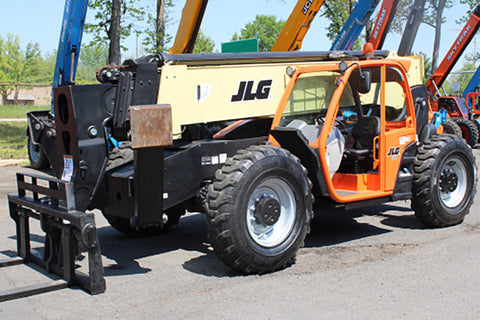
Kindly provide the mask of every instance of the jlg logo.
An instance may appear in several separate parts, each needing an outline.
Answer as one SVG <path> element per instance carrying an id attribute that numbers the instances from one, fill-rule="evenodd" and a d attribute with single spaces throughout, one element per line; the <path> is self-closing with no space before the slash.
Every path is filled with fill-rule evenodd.
<path id="1" fill-rule="evenodd" d="M 256 89 L 254 90 L 255 81 L 252 80 L 248 81 L 241 81 L 239 85 L 238 92 L 231 97 L 231 102 L 246 101 L 251 101 L 256 99 L 259 100 L 268 99 L 271 90 L 272 80 L 263 80 L 259 81 Z"/>
<path id="2" fill-rule="evenodd" d="M 391 156 L 396 158 L 400 153 L 400 147 L 390 147 L 389 152 L 388 150 L 387 156 Z"/>

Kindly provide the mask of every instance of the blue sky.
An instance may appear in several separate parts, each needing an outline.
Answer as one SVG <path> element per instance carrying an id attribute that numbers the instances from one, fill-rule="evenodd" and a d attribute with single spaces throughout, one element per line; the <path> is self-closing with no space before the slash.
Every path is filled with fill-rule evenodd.
<path id="1" fill-rule="evenodd" d="M 3 5 L 0 14 L 0 36 L 5 37 L 9 32 L 19 36 L 23 45 L 31 41 L 39 43 L 43 53 L 50 53 L 57 48 L 64 5 L 64 0 L 50 0 L 46 1 L 32 0 L 20 0 L 12 1 L 2 0 Z M 207 9 L 201 28 L 204 34 L 214 39 L 218 49 L 222 42 L 229 41 L 234 33 L 239 31 L 245 24 L 253 20 L 257 14 L 263 14 L 274 15 L 286 21 L 295 4 L 296 0 L 252 0 L 232 1 L 210 0 Z M 447 20 L 442 29 L 442 44 L 440 50 L 440 59 L 450 47 L 463 26 L 455 24 L 455 20 L 465 15 L 466 7 L 458 4 L 446 11 Z M 303 42 L 302 50 L 328 50 L 331 44 L 324 35 L 327 21 L 318 14 Z M 421 51 L 431 55 L 433 45 L 434 29 L 422 24 L 414 46 L 414 51 Z M 168 34 L 175 35 L 185 0 L 179 0 L 171 12 L 171 21 L 168 27 Z M 400 35 L 389 33 L 383 49 L 396 50 L 400 39 Z M 131 38 L 125 44 L 130 51 L 122 56 L 125 58 L 135 55 L 135 39 Z M 473 40 L 466 52 L 474 51 L 475 45 Z M 93 16 L 92 12 L 87 12 L 87 21 L 92 20 Z M 154 0 L 142 0 L 147 4 L 154 5 Z M 84 35 L 84 42 L 88 41 L 88 35 Z M 480 40 L 477 39 L 478 44 L 480 48 Z"/>

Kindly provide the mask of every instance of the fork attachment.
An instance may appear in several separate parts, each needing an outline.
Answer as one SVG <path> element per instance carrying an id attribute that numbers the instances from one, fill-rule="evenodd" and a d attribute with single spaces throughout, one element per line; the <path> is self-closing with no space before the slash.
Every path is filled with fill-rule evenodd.
<path id="1" fill-rule="evenodd" d="M 75 204 L 73 184 L 56 178 L 24 173 L 17 173 L 17 183 L 18 195 L 8 195 L 10 215 L 16 224 L 17 248 L 18 255 L 22 258 L 23 263 L 33 263 L 63 278 L 68 287 L 77 285 L 93 294 L 103 293 L 106 288 L 104 278 L 100 247 L 93 213 L 75 210 Z M 39 220 L 41 228 L 45 234 L 45 242 L 43 256 L 33 252 L 30 241 L 30 227 L 29 218 Z M 76 257 L 83 252 L 88 252 L 88 274 L 76 269 Z M 14 296 L 10 299 L 31 295 L 16 289 L 15 292 L 20 292 L 18 296 Z M 30 294 L 34 294 L 53 290 L 45 289 Z"/>

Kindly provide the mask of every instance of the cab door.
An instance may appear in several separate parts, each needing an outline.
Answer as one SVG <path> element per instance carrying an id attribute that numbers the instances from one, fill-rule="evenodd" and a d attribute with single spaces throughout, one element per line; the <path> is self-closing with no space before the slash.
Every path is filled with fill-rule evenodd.
<path id="1" fill-rule="evenodd" d="M 382 67 L 383 78 L 386 79 L 383 86 L 384 94 L 384 98 L 381 105 L 382 130 L 381 143 L 383 149 L 379 154 L 382 177 L 382 190 L 391 192 L 394 188 L 400 164 L 404 150 L 410 144 L 416 142 L 416 132 L 413 102 L 409 93 L 409 88 L 405 73 L 399 67 L 386 65 Z"/>

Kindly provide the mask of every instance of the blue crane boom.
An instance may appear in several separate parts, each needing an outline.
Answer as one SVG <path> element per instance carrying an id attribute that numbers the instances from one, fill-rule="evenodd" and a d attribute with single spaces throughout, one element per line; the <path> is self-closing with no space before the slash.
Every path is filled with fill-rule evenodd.
<path id="1" fill-rule="evenodd" d="M 56 87 L 74 83 L 82 39 L 86 15 L 88 4 L 88 0 L 66 0 L 65 5 L 59 42 L 55 67 L 52 89 Z M 53 103 L 52 105 L 52 113 L 53 111 Z"/>
<path id="2" fill-rule="evenodd" d="M 467 95 L 472 92 L 475 92 L 480 85 L 480 66 L 476 71 L 467 85 L 465 89 L 462 94 L 464 98 L 467 98 Z"/>
<path id="3" fill-rule="evenodd" d="M 359 0 L 356 4 L 345 24 L 342 28 L 339 34 L 333 44 L 330 50 L 351 50 L 356 40 L 360 34 L 364 27 L 366 23 L 375 10 L 380 0 Z"/>

